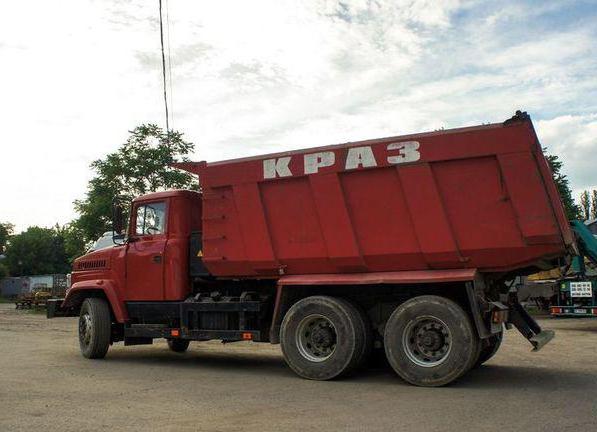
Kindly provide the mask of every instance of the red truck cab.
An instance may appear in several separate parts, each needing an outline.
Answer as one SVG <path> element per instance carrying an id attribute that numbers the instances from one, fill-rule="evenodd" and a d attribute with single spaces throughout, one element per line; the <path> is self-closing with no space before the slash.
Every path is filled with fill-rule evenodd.
<path id="1" fill-rule="evenodd" d="M 173 190 L 142 195 L 132 202 L 129 222 L 125 241 L 114 246 L 89 253 L 75 260 L 72 275 L 72 284 L 68 293 L 66 306 L 71 302 L 76 303 L 78 299 L 93 292 L 105 294 L 111 302 L 116 320 L 122 324 L 129 318 L 124 304 L 129 301 L 181 301 L 191 293 L 191 282 L 188 276 L 189 264 L 189 239 L 192 232 L 201 233 L 201 201 L 199 192 L 184 190 Z"/>

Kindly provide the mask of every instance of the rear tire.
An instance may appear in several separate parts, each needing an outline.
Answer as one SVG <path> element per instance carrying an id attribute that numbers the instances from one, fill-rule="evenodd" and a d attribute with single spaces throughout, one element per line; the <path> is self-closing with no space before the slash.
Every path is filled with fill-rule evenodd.
<path id="1" fill-rule="evenodd" d="M 190 342 L 189 340 L 181 339 L 168 339 L 167 341 L 169 349 L 174 352 L 181 353 L 185 352 L 188 349 Z"/>
<path id="2" fill-rule="evenodd" d="M 406 381 L 417 386 L 437 387 L 445 385 L 457 379 L 470 369 L 479 356 L 479 340 L 467 314 L 457 303 L 444 297 L 426 295 L 413 298 L 398 306 L 386 323 L 384 334 L 384 342 L 387 359 L 396 373 Z"/>
<path id="3" fill-rule="evenodd" d="M 482 347 L 477 360 L 473 367 L 476 368 L 480 366 L 486 362 L 494 356 L 497 352 L 501 345 L 503 338 L 503 328 L 499 333 L 493 335 L 485 341 L 481 341 Z"/>
<path id="4" fill-rule="evenodd" d="M 108 350 L 110 344 L 111 330 L 111 316 L 109 306 L 105 299 L 97 298 L 86 298 L 81 307 L 79 321 L 79 337 L 80 349 L 83 356 L 90 359 L 95 359 L 104 358 Z"/>
<path id="5" fill-rule="evenodd" d="M 294 304 L 285 315 L 282 323 L 280 337 L 281 347 L 285 360 L 292 370 L 303 378 L 315 380 L 328 380 L 349 374 L 363 361 L 367 351 L 367 328 L 362 315 L 357 308 L 347 301 L 342 299 L 326 296 L 312 296 L 303 299 Z"/>
<path id="6" fill-rule="evenodd" d="M 353 302 L 347 302 L 354 307 L 359 314 L 361 321 L 363 325 L 363 337 L 364 341 L 363 345 L 363 349 L 359 357 L 356 361 L 355 368 L 354 370 L 364 367 L 368 363 L 373 351 L 373 345 L 374 339 L 373 334 L 373 330 L 370 319 L 365 310 L 359 305 Z"/>

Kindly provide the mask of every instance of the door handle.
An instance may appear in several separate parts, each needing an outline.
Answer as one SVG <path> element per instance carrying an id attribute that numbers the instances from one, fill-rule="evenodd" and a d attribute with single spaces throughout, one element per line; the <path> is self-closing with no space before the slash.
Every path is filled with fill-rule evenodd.
<path id="1" fill-rule="evenodd" d="M 160 264 L 162 261 L 162 256 L 160 255 L 156 255 L 152 257 L 152 261 L 155 263 L 156 263 Z"/>

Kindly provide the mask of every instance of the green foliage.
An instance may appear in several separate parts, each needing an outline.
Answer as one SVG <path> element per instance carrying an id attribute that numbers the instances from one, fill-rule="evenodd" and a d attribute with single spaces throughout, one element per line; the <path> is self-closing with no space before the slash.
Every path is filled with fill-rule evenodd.
<path id="1" fill-rule="evenodd" d="M 70 271 L 67 254 L 66 254 L 64 238 L 55 229 L 51 229 L 36 227 L 31 227 L 19 234 L 11 236 L 10 241 L 7 247 L 5 263 L 9 270 L 11 275 L 16 276 L 61 273 L 66 273 Z"/>
<path id="2" fill-rule="evenodd" d="M 0 223 L 0 253 L 1 255 L 4 251 L 9 238 L 12 234 L 14 231 L 14 225 L 10 223 Z"/>
<path id="3" fill-rule="evenodd" d="M 67 224 L 61 227 L 57 224 L 55 229 L 57 233 L 63 240 L 65 253 L 69 266 L 71 266 L 76 258 L 84 254 L 87 247 L 87 243 L 84 236 L 83 230 L 74 224 Z"/>
<path id="4" fill-rule="evenodd" d="M 590 219 L 591 213 L 591 203 L 589 191 L 586 190 L 581 193 L 580 199 L 581 215 L 584 221 Z"/>
<path id="5" fill-rule="evenodd" d="M 94 161 L 90 167 L 97 173 L 88 184 L 86 198 L 74 202 L 75 208 L 80 215 L 74 224 L 83 234 L 86 241 L 94 241 L 111 228 L 111 212 L 113 199 L 118 196 L 130 201 L 137 196 L 156 191 L 179 188 L 196 189 L 198 185 L 192 175 L 170 167 L 172 162 L 188 161 L 187 155 L 194 151 L 194 145 L 183 140 L 182 133 L 173 131 L 167 133 L 157 126 L 152 124 L 138 126 L 132 131 L 126 143 L 115 152 L 107 155 L 105 158 Z"/>
<path id="6" fill-rule="evenodd" d="M 581 212 L 579 206 L 575 204 L 569 184 L 569 181 L 566 175 L 562 173 L 563 164 L 556 155 L 546 155 L 546 158 L 551 168 L 552 174 L 565 210 L 566 215 L 569 220 L 577 220 L 581 218 L 580 214 Z"/>
<path id="7" fill-rule="evenodd" d="M 10 223 L 0 223 L 0 256 L 4 254 L 6 249 L 7 244 L 10 236 L 14 233 L 14 225 Z M 9 270 L 7 266 L 4 262 L 0 261 L 0 279 L 9 276 Z"/>
<path id="8" fill-rule="evenodd" d="M 591 219 L 597 219 L 597 190 L 592 190 L 591 199 L 591 203 L 592 207 L 591 212 Z"/>

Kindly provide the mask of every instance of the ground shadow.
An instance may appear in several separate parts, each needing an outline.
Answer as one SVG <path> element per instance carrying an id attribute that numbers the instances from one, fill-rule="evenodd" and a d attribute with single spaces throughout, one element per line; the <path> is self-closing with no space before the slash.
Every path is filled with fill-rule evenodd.
<path id="1" fill-rule="evenodd" d="M 463 388 L 477 388 L 490 387 L 504 389 L 544 389 L 548 390 L 585 389 L 593 391 L 597 390 L 597 378 L 593 372 L 572 371 L 560 368 L 533 367 L 510 365 L 498 365 L 488 364 L 472 370 L 452 385 Z"/>
<path id="2" fill-rule="evenodd" d="M 196 350 L 181 354 L 171 352 L 167 350 L 162 351 L 150 350 L 145 349 L 137 351 L 124 351 L 109 353 L 105 360 L 111 363 L 133 364 L 177 368 L 200 368 L 214 370 L 244 371 L 250 369 L 253 374 L 260 373 L 292 376 L 292 371 L 288 369 L 282 357 L 274 355 L 265 355 L 257 353 L 204 351 Z"/>
<path id="3" fill-rule="evenodd" d="M 243 374 L 250 370 L 252 375 L 287 377 L 295 377 L 294 373 L 285 363 L 281 355 L 243 352 L 220 352 L 195 350 L 182 354 L 173 353 L 166 350 L 162 351 L 145 349 L 137 351 L 120 351 L 109 354 L 105 361 L 114 364 L 143 365 L 178 369 L 199 368 L 203 370 Z M 553 368 L 487 364 L 472 370 L 455 382 L 449 385 L 450 388 L 492 388 L 513 390 L 514 389 L 586 389 L 592 391 L 597 390 L 597 376 L 589 372 L 571 371 L 560 368 Z M 387 363 L 377 362 L 339 381 L 355 383 L 361 382 L 383 386 L 388 385 L 408 385 L 396 375 Z"/>
<path id="4" fill-rule="evenodd" d="M 577 325 L 568 327 L 563 325 L 554 328 L 557 333 L 562 332 L 580 332 L 597 333 L 597 322 L 593 322 L 587 323 L 585 321 L 581 321 L 583 325 L 581 328 Z M 584 318 L 579 318 L 581 320 Z"/>

